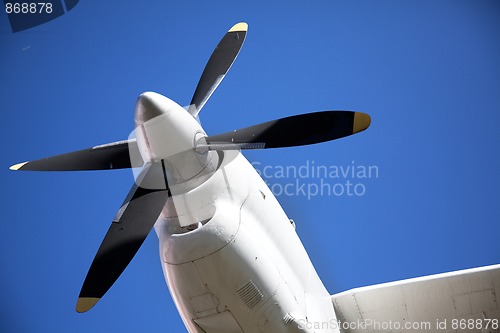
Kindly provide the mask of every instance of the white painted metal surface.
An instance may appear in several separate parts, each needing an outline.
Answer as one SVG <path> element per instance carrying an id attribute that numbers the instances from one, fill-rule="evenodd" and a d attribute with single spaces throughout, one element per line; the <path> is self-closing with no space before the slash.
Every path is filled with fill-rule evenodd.
<path id="1" fill-rule="evenodd" d="M 238 151 L 226 151 L 221 158 L 222 162 L 216 172 L 202 184 L 190 191 L 174 195 L 155 227 L 160 240 L 160 253 L 164 271 L 171 293 L 189 332 L 238 332 L 236 325 L 244 332 L 315 332 L 305 327 L 306 320 L 325 321 L 336 319 L 329 294 L 320 280 L 289 219 L 267 186 L 250 164 Z M 188 215 L 189 220 L 206 206 L 213 206 L 213 215 L 207 222 L 205 214 L 199 221 L 199 228 L 189 231 L 181 227 L 181 220 Z M 182 202 L 188 210 L 179 212 L 177 202 Z M 338 330 L 328 328 L 317 332 L 338 332 Z"/>
<path id="2" fill-rule="evenodd" d="M 342 332 L 356 333 L 389 331 L 398 332 L 499 332 L 498 325 L 500 318 L 500 265 L 493 265 L 484 267 L 428 276 L 349 290 L 332 296 L 332 301 L 339 319 L 346 323 L 345 327 L 352 323 L 351 328 L 342 330 Z M 391 329 L 383 329 L 382 325 L 387 327 L 392 322 Z M 486 327 L 489 322 L 489 328 Z"/>

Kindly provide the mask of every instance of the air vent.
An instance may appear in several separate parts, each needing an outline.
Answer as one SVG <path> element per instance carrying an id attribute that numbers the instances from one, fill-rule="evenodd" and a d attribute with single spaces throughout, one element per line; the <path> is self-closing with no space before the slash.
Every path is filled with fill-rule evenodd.
<path id="1" fill-rule="evenodd" d="M 286 326 L 287 326 L 292 323 L 295 319 L 291 314 L 287 313 L 286 313 L 283 319 L 283 321 L 285 325 Z"/>
<path id="2" fill-rule="evenodd" d="M 252 309 L 262 300 L 264 296 L 263 295 L 253 282 L 254 281 L 249 281 L 249 282 L 239 289 L 236 292 L 248 308 Z"/>

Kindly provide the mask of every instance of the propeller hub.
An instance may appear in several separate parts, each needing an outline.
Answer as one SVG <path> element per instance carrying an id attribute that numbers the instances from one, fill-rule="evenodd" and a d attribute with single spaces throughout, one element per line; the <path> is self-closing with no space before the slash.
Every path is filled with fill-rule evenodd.
<path id="1" fill-rule="evenodd" d="M 145 92 L 139 96 L 136 105 L 134 119 L 136 127 L 134 131 L 137 141 L 137 147 L 144 162 L 151 163 L 162 162 L 168 177 L 168 183 L 171 185 L 189 180 L 198 175 L 210 165 L 217 163 L 212 154 L 207 152 L 202 153 L 195 151 L 195 142 L 206 135 L 201 126 L 191 114 L 175 102 L 164 96 L 153 92 Z M 213 171 L 212 167 L 208 169 Z"/>
<path id="2" fill-rule="evenodd" d="M 149 162 L 157 162 L 163 159 L 167 159 L 177 154 L 194 149 L 194 139 L 197 133 L 205 133 L 198 122 L 178 104 L 164 96 L 154 92 L 145 92 L 139 96 L 136 105 L 134 119 L 136 128 L 135 132 L 139 149 L 144 161 Z"/>
<path id="3" fill-rule="evenodd" d="M 145 92 L 140 95 L 137 100 L 136 104 L 134 117 L 135 127 L 137 127 L 157 117 L 159 117 L 168 112 L 169 110 L 174 108 L 174 105 L 169 105 L 173 103 L 176 104 L 176 103 L 165 97 L 159 94 L 152 92 Z"/>

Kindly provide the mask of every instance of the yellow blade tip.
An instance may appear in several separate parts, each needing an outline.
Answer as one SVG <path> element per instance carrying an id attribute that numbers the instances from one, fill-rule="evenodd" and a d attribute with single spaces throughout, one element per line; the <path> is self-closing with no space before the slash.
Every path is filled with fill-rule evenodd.
<path id="1" fill-rule="evenodd" d="M 354 116 L 353 129 L 353 134 L 363 131 L 369 127 L 371 123 L 371 117 L 367 114 L 360 112 L 355 112 Z"/>
<path id="2" fill-rule="evenodd" d="M 247 31 L 248 29 L 248 24 L 244 22 L 241 22 L 236 24 L 227 32 Z"/>
<path id="3" fill-rule="evenodd" d="M 80 313 L 86 312 L 92 308 L 100 299 L 101 298 L 87 297 L 79 297 L 76 306 L 76 311 Z"/>
<path id="4" fill-rule="evenodd" d="M 20 163 L 13 165 L 8 169 L 15 171 L 16 171 L 23 167 L 24 165 L 28 163 L 29 162 L 24 162 Z"/>

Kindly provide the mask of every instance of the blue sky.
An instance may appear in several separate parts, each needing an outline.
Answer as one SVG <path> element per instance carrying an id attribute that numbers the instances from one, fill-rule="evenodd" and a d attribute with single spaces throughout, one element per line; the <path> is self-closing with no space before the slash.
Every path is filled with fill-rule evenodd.
<path id="1" fill-rule="evenodd" d="M 211 135 L 285 116 L 323 110 L 357 110 L 372 115 L 372 126 L 363 134 L 310 147 L 247 152 L 246 157 L 262 166 L 300 166 L 312 163 L 323 166 L 377 166 L 379 177 L 346 179 L 326 178 L 328 185 L 348 181 L 363 185 L 364 195 L 316 195 L 309 199 L 301 194 L 278 197 L 288 215 L 296 221 L 298 233 L 329 292 L 334 293 L 361 286 L 448 271 L 500 263 L 500 172 L 500 61 L 500 4 L 496 1 L 349 1 L 203 2 L 129 1 L 99 2 L 82 0 L 71 12 L 51 22 L 23 32 L 12 34 L 5 14 L 0 14 L 0 97 L 4 121 L 0 136 L 4 151 L 0 167 L 3 228 L 0 245 L 0 281 L 1 303 L 0 332 L 139 332 L 185 332 L 165 284 L 159 261 L 156 236 L 153 232 L 125 272 L 97 306 L 86 314 L 77 314 L 74 309 L 80 287 L 104 234 L 133 181 L 131 171 L 63 173 L 15 173 L 7 169 L 12 164 L 126 138 L 132 129 L 135 99 L 142 91 L 157 91 L 184 105 L 188 103 L 211 52 L 227 30 L 237 21 L 249 22 L 248 37 L 235 64 L 201 113 L 202 124 Z M 285 185 L 296 180 L 271 177 L 267 183 Z M 317 184 L 321 179 L 308 177 L 304 184 Z"/>

